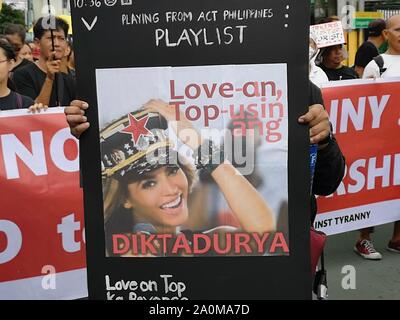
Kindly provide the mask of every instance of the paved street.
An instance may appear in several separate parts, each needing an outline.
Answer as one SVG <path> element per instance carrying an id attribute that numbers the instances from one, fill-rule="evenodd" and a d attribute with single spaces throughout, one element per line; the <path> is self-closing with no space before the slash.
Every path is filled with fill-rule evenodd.
<path id="1" fill-rule="evenodd" d="M 357 236 L 357 232 L 350 232 L 328 237 L 326 253 L 326 262 L 328 273 L 328 291 L 330 300 L 335 300 L 342 299 L 346 300 L 355 299 L 400 299 L 400 254 L 389 252 L 385 248 L 393 230 L 393 224 L 386 224 L 375 228 L 375 232 L 373 235 L 373 240 L 376 250 L 382 253 L 383 257 L 382 261 L 369 261 L 362 258 L 353 252 L 353 247 Z M 342 268 L 347 265 L 355 266 L 356 274 L 356 290 L 344 290 L 341 285 L 342 279 L 347 275 L 341 273 Z"/>

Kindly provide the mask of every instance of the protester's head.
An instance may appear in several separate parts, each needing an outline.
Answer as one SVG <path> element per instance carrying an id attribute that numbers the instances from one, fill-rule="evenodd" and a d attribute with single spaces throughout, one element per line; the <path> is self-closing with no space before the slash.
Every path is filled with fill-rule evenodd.
<path id="1" fill-rule="evenodd" d="M 318 24 L 331 23 L 331 22 L 340 21 L 340 18 L 337 16 L 334 15 L 326 17 L 320 19 L 318 22 Z"/>
<path id="2" fill-rule="evenodd" d="M 16 55 L 18 55 L 19 52 L 23 46 L 25 42 L 26 32 L 24 26 L 17 24 L 9 24 L 4 28 L 4 33 L 8 40 L 12 45 Z"/>
<path id="3" fill-rule="evenodd" d="M 33 62 L 33 57 L 32 50 L 28 43 L 25 43 L 21 49 L 18 56 L 18 60 L 22 61 L 24 59 L 28 60 Z"/>
<path id="4" fill-rule="evenodd" d="M 0 84 L 2 85 L 6 85 L 8 81 L 9 77 L 9 74 L 13 67 L 16 58 L 15 55 L 13 48 L 9 42 L 3 39 L 0 39 Z"/>
<path id="5" fill-rule="evenodd" d="M 384 31 L 384 35 L 386 39 L 388 42 L 388 50 L 390 54 L 393 54 L 400 55 L 400 15 L 394 15 L 388 19 L 386 24 L 386 28 Z"/>
<path id="6" fill-rule="evenodd" d="M 67 44 L 67 48 L 65 52 L 65 58 L 66 58 L 68 63 L 68 67 L 75 69 L 75 58 L 73 46 L 71 41 L 68 41 Z"/>
<path id="7" fill-rule="evenodd" d="M 7 38 L 4 34 L 0 34 L 0 41 L 3 41 L 11 45 L 11 44 Z"/>
<path id="8" fill-rule="evenodd" d="M 33 28 L 34 36 L 36 45 L 39 46 L 40 50 L 41 57 L 45 59 L 49 59 L 53 51 L 52 46 L 54 40 L 55 59 L 61 59 L 64 57 L 67 44 L 66 40 L 68 32 L 69 26 L 67 22 L 57 17 L 52 16 L 41 18 L 36 22 Z M 53 42 L 52 39 L 52 32 L 53 34 Z"/>
<path id="9" fill-rule="evenodd" d="M 367 29 L 368 35 L 368 37 L 382 37 L 383 39 L 383 31 L 384 31 L 386 27 L 386 23 L 385 20 L 381 19 L 377 19 L 370 22 Z"/>
<path id="10" fill-rule="evenodd" d="M 345 50 L 343 45 L 341 44 L 340 44 L 332 46 L 326 47 L 321 50 L 321 59 L 322 59 L 321 63 L 327 68 L 332 69 L 336 69 L 341 67 L 342 65 L 342 61 L 345 60 Z"/>
<path id="11" fill-rule="evenodd" d="M 125 123 L 129 128 L 132 114 L 125 116 L 109 125 L 101 131 L 102 147 L 102 165 L 104 180 L 104 212 L 106 221 L 114 221 L 117 226 L 122 220 L 126 224 L 127 219 L 131 219 L 129 229 L 124 232 L 132 231 L 134 223 L 150 223 L 157 231 L 168 232 L 175 232 L 177 228 L 188 220 L 188 197 L 195 175 L 192 166 L 183 161 L 180 161 L 176 150 L 174 150 L 168 139 L 162 133 L 160 116 L 156 114 L 149 115 L 145 112 L 135 113 L 135 119 L 146 120 L 146 127 L 158 133 L 154 135 L 143 136 L 135 143 L 130 134 L 125 133 L 123 128 Z M 122 219 L 116 219 L 115 215 L 119 215 Z"/>

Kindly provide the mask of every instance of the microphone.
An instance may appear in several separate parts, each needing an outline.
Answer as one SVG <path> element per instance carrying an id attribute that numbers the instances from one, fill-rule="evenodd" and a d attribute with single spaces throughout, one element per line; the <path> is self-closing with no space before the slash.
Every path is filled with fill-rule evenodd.
<path id="1" fill-rule="evenodd" d="M 148 223 L 137 223 L 133 228 L 132 232 L 135 234 L 142 234 L 147 235 L 143 237 L 147 238 L 146 236 L 149 236 L 153 234 L 156 234 L 157 232 L 155 228 L 152 224 Z M 157 252 L 149 251 L 143 252 L 139 252 L 139 256 L 143 255 L 144 256 L 149 256 L 154 257 L 161 256 L 160 247 L 158 240 L 153 240 L 152 242 L 156 251 Z M 138 238 L 138 247 L 140 247 L 139 243 L 140 243 Z M 146 239 L 140 239 L 140 241 L 144 240 Z M 138 249 L 141 250 L 146 250 L 144 249 Z"/>
<path id="2" fill-rule="evenodd" d="M 156 230 L 152 224 L 148 223 L 137 223 L 133 228 L 132 232 L 135 233 L 143 233 L 148 235 L 157 233 Z"/>

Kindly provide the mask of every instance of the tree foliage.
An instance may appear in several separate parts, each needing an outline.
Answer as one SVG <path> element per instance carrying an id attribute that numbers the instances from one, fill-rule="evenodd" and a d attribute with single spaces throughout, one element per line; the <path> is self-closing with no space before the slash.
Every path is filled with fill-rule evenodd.
<path id="1" fill-rule="evenodd" d="M 9 5 L 5 3 L 4 2 L 0 13 L 0 34 L 4 33 L 4 28 L 9 24 L 18 24 L 25 25 L 25 15 L 23 11 L 15 9 L 13 5 Z"/>

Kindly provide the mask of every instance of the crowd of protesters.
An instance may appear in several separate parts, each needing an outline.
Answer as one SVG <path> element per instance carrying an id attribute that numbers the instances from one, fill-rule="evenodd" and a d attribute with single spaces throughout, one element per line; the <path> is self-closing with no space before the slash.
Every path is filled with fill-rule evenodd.
<path id="1" fill-rule="evenodd" d="M 69 26 L 63 19 L 55 18 L 55 30 L 49 30 L 43 22 L 43 18 L 40 18 L 33 27 L 34 41 L 30 43 L 26 42 L 26 31 L 23 25 L 11 24 L 7 25 L 4 30 L 4 34 L 0 36 L 1 55 L 2 59 L 0 97 L 0 110 L 27 108 L 34 112 L 49 106 L 68 106 L 76 97 L 76 83 L 74 65 L 74 55 L 72 45 L 67 39 Z"/>

